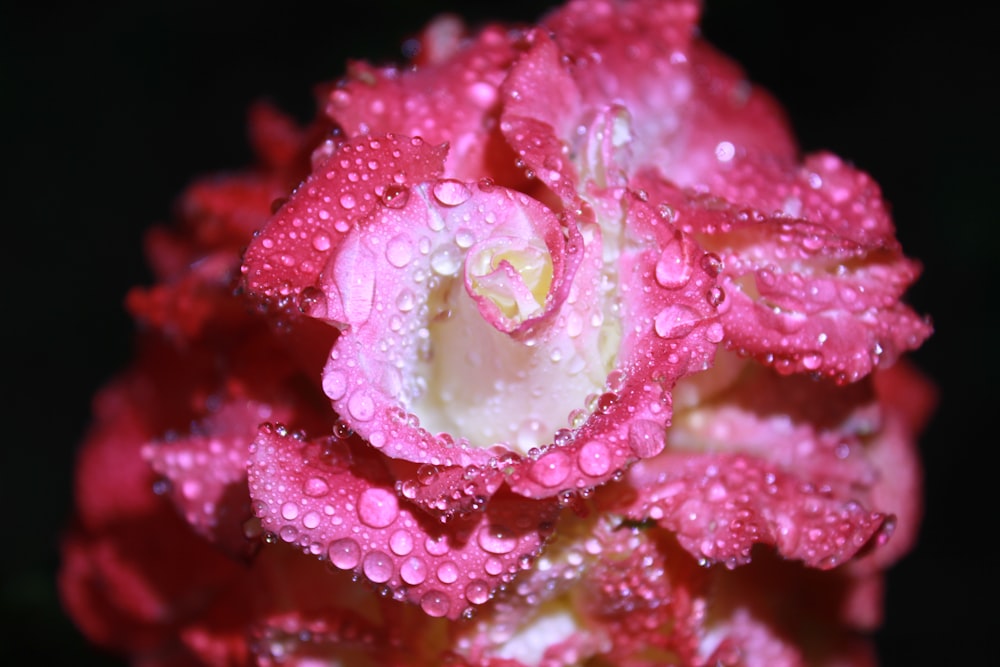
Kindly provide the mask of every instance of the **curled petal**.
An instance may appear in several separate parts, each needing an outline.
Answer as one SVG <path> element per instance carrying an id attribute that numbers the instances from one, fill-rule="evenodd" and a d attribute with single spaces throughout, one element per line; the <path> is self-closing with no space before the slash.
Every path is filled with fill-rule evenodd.
<path id="1" fill-rule="evenodd" d="M 271 300 L 293 299 L 304 309 L 312 309 L 315 298 L 310 292 L 329 259 L 337 254 L 345 236 L 357 221 L 364 218 L 380 206 L 401 205 L 406 198 L 402 193 L 409 184 L 426 180 L 441 172 L 445 154 L 444 146 L 431 146 L 422 140 L 388 134 L 355 139 L 342 144 L 301 184 L 292 198 L 286 202 L 249 246 L 244 257 L 243 271 L 248 290 Z M 343 318 L 343 309 L 336 306 L 330 318 Z"/>
<path id="2" fill-rule="evenodd" d="M 884 514 L 867 510 L 857 502 L 839 497 L 764 462 L 743 456 L 718 454 L 697 456 L 666 455 L 633 467 L 629 474 L 632 485 L 639 491 L 639 498 L 626 513 L 637 521 L 652 519 L 662 526 L 676 533 L 679 543 L 694 556 L 707 562 L 721 562 L 731 567 L 749 562 L 754 544 L 773 544 L 784 557 L 801 560 L 812 567 L 829 569 L 851 558 L 874 537 L 884 541 L 888 536 L 879 532 L 887 518 Z"/>
<path id="3" fill-rule="evenodd" d="M 486 602 L 500 585 L 506 582 L 537 554 L 552 529 L 557 510 L 553 503 L 509 497 L 489 505 L 486 511 L 452 520 L 446 530 L 440 523 L 398 496 L 382 457 L 361 442 L 339 440 L 305 441 L 292 437 L 280 428 L 264 426 L 250 450 L 249 483 L 255 511 L 265 528 L 278 539 L 298 546 L 306 553 L 328 561 L 334 568 L 353 571 L 397 598 L 417 604 L 429 615 L 457 618 L 469 608 Z"/>

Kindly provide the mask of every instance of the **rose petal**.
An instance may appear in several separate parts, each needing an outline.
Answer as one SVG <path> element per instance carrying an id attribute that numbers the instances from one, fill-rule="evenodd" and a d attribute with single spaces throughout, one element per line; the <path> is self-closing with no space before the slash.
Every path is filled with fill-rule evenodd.
<path id="1" fill-rule="evenodd" d="M 302 299 L 304 290 L 313 287 L 330 257 L 336 256 L 344 237 L 357 221 L 364 218 L 378 207 L 400 205 L 405 198 L 404 191 L 409 184 L 426 180 L 441 172 L 445 153 L 444 146 L 431 147 L 422 140 L 387 134 L 348 141 L 337 147 L 334 153 L 310 175 L 247 248 L 243 268 L 247 287 L 253 292 L 268 299 Z M 344 318 L 343 308 L 334 303 L 335 311 L 328 314 L 329 319 Z"/>
<path id="2" fill-rule="evenodd" d="M 280 539 L 299 546 L 306 553 L 328 560 L 334 567 L 355 572 L 397 597 L 419 605 L 429 615 L 457 618 L 471 606 L 484 603 L 491 593 L 520 569 L 522 560 L 534 558 L 552 529 L 556 513 L 554 504 L 509 496 L 489 504 L 487 511 L 451 521 L 447 529 L 398 497 L 381 455 L 362 443 L 331 439 L 307 442 L 288 436 L 281 428 L 263 427 L 250 450 L 249 483 L 255 511 L 265 527 Z"/>
<path id="3" fill-rule="evenodd" d="M 848 560 L 878 534 L 886 519 L 884 514 L 869 511 L 853 500 L 845 500 L 762 461 L 738 455 L 712 455 L 686 456 L 670 454 L 638 464 L 629 473 L 630 482 L 639 492 L 639 498 L 626 513 L 635 520 L 653 519 L 661 526 L 675 532 L 681 545 L 697 558 L 733 567 L 749 562 L 751 547 L 756 544 L 773 544 L 782 556 L 803 561 L 812 567 L 828 569 Z"/>
<path id="4" fill-rule="evenodd" d="M 560 7 L 542 22 L 552 32 L 582 96 L 584 108 L 601 109 L 613 101 L 627 108 L 632 117 L 634 137 L 633 147 L 635 163 L 656 165 L 663 176 L 683 185 L 695 184 L 718 169 L 717 149 L 725 141 L 735 151 L 792 157 L 796 147 L 779 106 L 764 91 L 751 87 L 735 64 L 695 38 L 700 10 L 699 2 L 643 3 L 613 3 L 602 0 L 582 0 Z"/>
<path id="5" fill-rule="evenodd" d="M 780 215 L 772 217 L 711 197 L 686 194 L 648 174 L 635 179 L 652 200 L 670 207 L 678 225 L 719 256 L 722 285 L 716 296 L 725 331 L 725 345 L 784 372 L 815 373 L 833 377 L 843 383 L 857 380 L 878 367 L 890 366 L 901 353 L 919 346 L 931 332 L 930 324 L 901 302 L 900 298 L 919 273 L 919 264 L 903 257 L 897 247 L 865 246 L 835 232 L 837 214 L 829 227 L 825 218 L 807 221 Z"/>
<path id="6" fill-rule="evenodd" d="M 448 17 L 431 24 L 422 37 L 422 49 L 435 65 L 402 70 L 394 66 L 378 68 L 357 61 L 351 64 L 346 78 L 328 93 L 325 113 L 343 128 L 348 135 L 378 135 L 391 132 L 422 138 L 434 146 L 447 141 L 450 145 L 446 167 L 448 175 L 465 180 L 474 180 L 489 175 L 501 182 L 509 182 L 504 173 L 513 175 L 511 155 L 495 131 L 498 88 L 515 53 L 512 37 L 498 25 L 487 26 L 474 37 L 459 41 L 454 36 L 465 29 Z"/>

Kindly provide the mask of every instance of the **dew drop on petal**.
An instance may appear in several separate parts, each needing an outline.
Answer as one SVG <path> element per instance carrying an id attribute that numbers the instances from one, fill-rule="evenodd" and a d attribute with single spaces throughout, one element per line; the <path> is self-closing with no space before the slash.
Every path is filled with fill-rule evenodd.
<path id="1" fill-rule="evenodd" d="M 586 474 L 592 476 L 600 476 L 607 473 L 611 465 L 609 448 L 603 443 L 597 440 L 586 443 L 580 450 L 578 456 L 578 464 L 581 470 Z"/>
<path id="2" fill-rule="evenodd" d="M 416 557 L 412 557 L 403 562 L 400 568 L 400 578 L 406 583 L 413 586 L 419 585 L 425 581 L 427 574 L 427 568 L 426 563 L 421 559 Z"/>
<path id="3" fill-rule="evenodd" d="M 323 377 L 322 386 L 325 394 L 332 400 L 337 400 L 343 397 L 346 392 L 347 384 L 347 380 L 343 373 L 337 371 L 333 371 L 328 373 Z"/>
<path id="4" fill-rule="evenodd" d="M 363 391 L 357 391 L 352 395 L 348 401 L 348 410 L 352 416 L 360 421 L 366 421 L 371 419 L 374 415 L 374 403 L 371 397 Z"/>
<path id="5" fill-rule="evenodd" d="M 663 426 L 650 420 L 636 420 L 629 426 L 628 439 L 629 445 L 635 454 L 641 458 L 649 458 L 660 453 L 665 448 L 665 431 Z"/>
<path id="6" fill-rule="evenodd" d="M 715 343 L 719 343 L 724 339 L 725 333 L 724 328 L 721 323 L 716 322 L 707 327 L 705 334 L 705 338 L 708 342 Z"/>
<path id="7" fill-rule="evenodd" d="M 356 200 L 354 196 L 350 194 L 345 194 L 340 197 L 339 202 L 343 208 L 348 210 L 353 209 L 356 205 Z"/>
<path id="8" fill-rule="evenodd" d="M 292 521 L 297 517 L 299 512 L 298 507 L 294 502 L 285 502 L 281 508 L 281 516 L 286 520 Z"/>
<path id="9" fill-rule="evenodd" d="M 561 483 L 569 476 L 570 470 L 570 461 L 567 455 L 559 451 L 553 451 L 542 456 L 531 468 L 530 475 L 538 483 L 548 487 L 553 487 Z"/>
<path id="10" fill-rule="evenodd" d="M 439 180 L 433 187 L 432 191 L 434 198 L 443 205 L 451 207 L 461 205 L 470 199 L 472 195 L 471 191 L 465 184 L 460 181 L 449 179 Z"/>
<path id="11" fill-rule="evenodd" d="M 323 478 L 315 477 L 311 477 L 303 483 L 303 493 L 308 496 L 313 497 L 321 497 L 325 495 L 329 492 L 329 486 Z"/>
<path id="12" fill-rule="evenodd" d="M 402 268 L 410 263 L 412 256 L 412 244 L 409 238 L 404 234 L 399 234 L 394 237 L 387 243 L 385 252 L 386 258 L 390 264 L 398 268 Z"/>
<path id="13" fill-rule="evenodd" d="M 335 541 L 330 544 L 328 550 L 329 559 L 332 564 L 341 569 L 350 569 L 356 566 L 360 560 L 360 548 L 358 544 L 355 540 L 348 538 L 343 538 Z"/>
<path id="14" fill-rule="evenodd" d="M 490 593 L 489 586 L 484 582 L 480 580 L 474 580 L 465 588 L 465 596 L 472 604 L 483 604 L 489 599 Z"/>
<path id="15" fill-rule="evenodd" d="M 389 490 L 381 488 L 368 488 L 360 496 L 358 502 L 358 515 L 362 522 L 373 528 L 382 528 L 391 525 L 398 517 L 399 509 L 397 496 Z"/>
<path id="16" fill-rule="evenodd" d="M 654 329 L 657 335 L 663 338 L 670 339 L 680 338 L 690 333 L 699 319 L 699 315 L 690 307 L 679 304 L 670 304 L 658 313 L 654 319 Z"/>
<path id="17" fill-rule="evenodd" d="M 398 209 L 405 206 L 409 197 L 409 188 L 399 185 L 391 185 L 386 187 L 380 198 L 381 203 L 388 208 Z"/>
<path id="18" fill-rule="evenodd" d="M 488 553 L 497 554 L 505 554 L 513 551 L 517 544 L 517 538 L 509 533 L 508 529 L 499 525 L 487 525 L 482 528 L 478 535 L 478 542 L 481 548 Z"/>
<path id="19" fill-rule="evenodd" d="M 447 614 L 450 605 L 448 597 L 442 592 L 433 590 L 428 592 L 421 598 L 420 605 L 424 612 L 430 616 L 435 617 L 442 617 Z"/>
<path id="20" fill-rule="evenodd" d="M 391 557 L 380 551 L 373 551 L 365 556 L 362 565 L 362 570 L 367 577 L 372 581 L 376 583 L 383 583 L 391 578 L 393 573 L 393 563 Z"/>
<path id="21" fill-rule="evenodd" d="M 437 570 L 437 577 L 442 583 L 449 584 L 454 583 L 458 578 L 459 572 L 458 568 L 454 562 L 449 561 L 439 566 Z"/>
<path id="22" fill-rule="evenodd" d="M 408 531 L 401 529 L 394 532 L 390 537 L 389 542 L 390 548 L 396 555 L 403 556 L 407 555 L 413 550 L 414 544 L 412 534 Z"/>
<path id="23" fill-rule="evenodd" d="M 655 276 L 657 283 L 664 287 L 674 289 L 684 286 L 691 279 L 691 268 L 682 238 L 676 237 L 669 241 L 663 249 L 660 257 L 655 266 Z"/>

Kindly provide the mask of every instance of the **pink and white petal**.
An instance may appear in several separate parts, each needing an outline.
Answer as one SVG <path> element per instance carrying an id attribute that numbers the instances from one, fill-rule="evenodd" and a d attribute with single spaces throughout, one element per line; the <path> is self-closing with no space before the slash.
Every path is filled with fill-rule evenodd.
<path id="1" fill-rule="evenodd" d="M 497 25 L 488 26 L 473 38 L 455 39 L 455 32 L 465 30 L 451 17 L 445 17 L 430 25 L 422 37 L 422 47 L 434 65 L 403 69 L 393 66 L 381 68 L 358 62 L 350 64 L 346 77 L 326 97 L 325 113 L 350 136 L 395 133 L 422 138 L 431 144 L 450 143 L 445 172 L 450 176 L 467 180 L 501 176 L 495 167 L 507 162 L 512 173 L 511 153 L 504 148 L 496 127 L 499 88 L 516 53 L 515 40 L 510 32 Z"/>
<path id="2" fill-rule="evenodd" d="M 686 236 L 678 231 L 638 197 L 627 200 L 625 228 L 629 236 L 616 259 L 618 290 L 617 312 L 597 314 L 616 320 L 613 327 L 603 332 L 603 343 L 615 351 L 602 393 L 595 395 L 586 419 L 561 435 L 553 447 L 543 448 L 540 455 L 512 474 L 509 484 L 520 493 L 536 497 L 567 491 L 573 493 L 604 483 L 636 460 L 657 455 L 664 447 L 664 430 L 671 416 L 671 391 L 679 378 L 708 368 L 723 334 L 716 311 L 707 297 L 715 284 L 714 264 L 704 261 L 704 253 Z"/>
<path id="3" fill-rule="evenodd" d="M 356 223 L 380 207 L 402 206 L 406 186 L 433 178 L 443 170 L 446 147 L 429 145 L 421 139 L 386 134 L 359 138 L 343 143 L 302 183 L 253 240 L 245 252 L 243 270 L 246 287 L 256 295 L 277 302 L 294 301 L 298 306 L 304 292 L 310 309 L 312 291 L 321 272 L 331 258 L 341 253 L 342 241 Z M 345 315 L 339 311 L 314 315 L 323 319 L 337 321 Z"/>
<path id="4" fill-rule="evenodd" d="M 565 5 L 545 18 L 544 26 L 553 32 L 582 96 L 584 107 L 604 108 L 610 99 L 628 109 L 632 116 L 635 164 L 655 165 L 663 176 L 684 185 L 695 185 L 719 168 L 718 148 L 726 144 L 734 151 L 777 155 L 793 158 L 796 145 L 778 105 L 765 92 L 750 86 L 737 66 L 696 38 L 699 2 L 651 3 L 613 3 L 600 0 L 583 0 Z"/>
<path id="5" fill-rule="evenodd" d="M 347 326 L 331 352 L 323 376 L 323 386 L 338 413 L 359 434 L 390 457 L 439 466 L 488 466 L 498 453 L 486 448 L 517 438 L 517 423 L 507 433 L 510 414 L 522 411 L 524 418 L 550 419 L 547 403 L 533 407 L 531 392 L 560 369 L 545 347 L 563 304 L 569 297 L 582 251 L 576 251 L 572 229 L 567 242 L 561 222 L 549 209 L 521 194 L 488 184 L 471 185 L 447 178 L 410 188 L 402 208 L 381 208 L 346 235 L 341 251 L 320 278 L 330 311 L 338 310 Z M 515 277 L 533 294 L 534 310 L 501 310 L 506 294 L 497 284 L 480 282 L 491 266 L 500 267 L 506 263 L 517 269 Z M 448 354 L 453 345 L 460 345 L 465 355 Z M 579 391 L 579 403 L 590 386 L 589 381 Z"/>
<path id="6" fill-rule="evenodd" d="M 878 366 L 888 366 L 905 351 L 916 348 L 931 332 L 930 324 L 899 301 L 919 272 L 919 265 L 901 255 L 898 247 L 864 246 L 836 232 L 822 220 L 812 221 L 779 216 L 772 217 L 711 197 L 684 192 L 646 172 L 633 180 L 651 199 L 669 207 L 679 226 L 696 238 L 701 245 L 719 255 L 722 268 L 719 310 L 725 328 L 726 346 L 786 373 L 822 374 L 844 382 L 856 381 Z"/>
<path id="7" fill-rule="evenodd" d="M 552 530 L 557 511 L 554 503 L 507 496 L 493 499 L 486 511 L 454 520 L 445 526 L 398 497 L 382 456 L 359 440 L 346 441 L 333 438 L 317 441 L 298 440 L 279 427 L 263 426 L 251 448 L 248 467 L 250 489 L 255 511 L 267 531 L 342 570 L 351 570 L 398 599 L 417 604 L 429 615 L 457 618 L 468 609 L 486 602 L 497 588 L 511 579 L 525 561 L 535 557 Z"/>
<path id="8" fill-rule="evenodd" d="M 757 544 L 773 544 L 783 557 L 804 561 L 808 566 L 828 569 L 847 561 L 873 539 L 880 541 L 888 538 L 881 532 L 887 516 L 868 510 L 853 499 L 840 497 L 761 460 L 739 455 L 689 455 L 667 454 L 633 466 L 627 477 L 640 496 L 625 513 L 637 522 L 650 519 L 676 534 L 681 545 L 693 555 L 707 563 L 720 562 L 731 568 L 749 562 L 752 547 Z"/>
<path id="9" fill-rule="evenodd" d="M 532 46 L 513 66 L 502 88 L 503 107 L 500 127 L 506 139 L 526 167 L 568 207 L 577 199 L 577 177 L 571 161 L 569 141 L 575 138 L 580 111 L 580 94 L 561 59 L 557 46 L 547 34 L 540 30 L 535 30 L 528 36 Z"/>

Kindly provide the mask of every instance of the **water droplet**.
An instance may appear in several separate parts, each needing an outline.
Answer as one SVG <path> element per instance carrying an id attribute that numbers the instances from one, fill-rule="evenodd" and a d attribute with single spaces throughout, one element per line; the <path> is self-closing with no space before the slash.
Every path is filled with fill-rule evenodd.
<path id="1" fill-rule="evenodd" d="M 665 448 L 665 430 L 663 426 L 650 420 L 636 420 L 629 425 L 628 439 L 629 445 L 635 454 L 641 458 L 649 458 L 660 453 Z"/>
<path id="2" fill-rule="evenodd" d="M 489 586 L 484 582 L 480 580 L 474 580 L 465 588 L 465 596 L 472 604 L 483 604 L 489 599 L 490 593 Z"/>
<path id="3" fill-rule="evenodd" d="M 373 551 L 365 556 L 362 565 L 362 570 L 367 577 L 372 581 L 376 583 L 383 583 L 391 578 L 393 573 L 393 563 L 390 556 L 380 551 Z"/>
<path id="4" fill-rule="evenodd" d="M 802 365 L 809 370 L 816 370 L 822 365 L 823 357 L 819 352 L 809 352 L 802 356 Z"/>
<path id="5" fill-rule="evenodd" d="M 432 270 L 438 274 L 444 276 L 451 276 L 456 274 L 462 263 L 462 256 L 454 246 L 448 245 L 444 245 L 439 247 L 431 254 L 430 263 Z"/>
<path id="6" fill-rule="evenodd" d="M 711 276 L 716 277 L 721 273 L 724 268 L 723 260 L 715 253 L 710 252 L 704 254 L 701 258 L 700 262 L 703 270 Z"/>
<path id="7" fill-rule="evenodd" d="M 314 511 L 311 511 L 302 517 L 302 525 L 309 530 L 315 529 L 320 523 L 321 517 L 319 513 Z"/>
<path id="8" fill-rule="evenodd" d="M 452 179 L 445 179 L 439 181 L 433 186 L 432 191 L 434 198 L 443 205 L 451 207 L 460 205 L 469 200 L 472 196 L 472 192 L 465 184 L 460 181 Z"/>
<path id="9" fill-rule="evenodd" d="M 673 339 L 682 337 L 690 333 L 700 318 L 697 312 L 690 307 L 679 304 L 671 304 L 664 308 L 654 319 L 654 329 L 657 335 L 664 338 Z"/>
<path id="10" fill-rule="evenodd" d="M 706 299 L 711 306 L 717 308 L 722 304 L 725 299 L 725 292 L 723 288 L 719 286 L 712 286 L 706 293 Z"/>
<path id="11" fill-rule="evenodd" d="M 595 440 L 587 443 L 581 448 L 578 457 L 578 464 L 581 470 L 586 474 L 592 476 L 600 476 L 607 473 L 611 465 L 610 452 L 607 446 L 603 443 Z"/>
<path id="12" fill-rule="evenodd" d="M 415 297 L 412 291 L 408 289 L 402 289 L 397 296 L 396 303 L 398 309 L 402 312 L 408 312 L 414 308 L 415 304 Z"/>
<path id="13" fill-rule="evenodd" d="M 330 237 L 326 234 L 322 233 L 317 233 L 312 240 L 312 245 L 317 251 L 324 252 L 330 249 L 331 245 Z"/>
<path id="14" fill-rule="evenodd" d="M 325 374 L 322 381 L 322 386 L 325 394 L 332 400 L 337 400 L 343 397 L 346 392 L 347 382 L 346 378 L 343 373 L 336 371 L 332 371 Z"/>
<path id="15" fill-rule="evenodd" d="M 691 279 L 691 269 L 687 249 L 680 234 L 676 234 L 664 247 L 655 267 L 655 279 L 663 287 L 674 289 L 681 287 Z"/>
<path id="16" fill-rule="evenodd" d="M 517 537 L 512 535 L 508 529 L 499 525 L 487 525 L 482 528 L 478 535 L 478 542 L 485 552 L 496 554 L 505 554 L 514 550 L 518 542 Z"/>
<path id="17" fill-rule="evenodd" d="M 446 535 L 441 535 L 436 537 L 428 537 L 425 541 L 425 548 L 428 553 L 435 556 L 440 556 L 450 552 L 450 547 Z"/>
<path id="18" fill-rule="evenodd" d="M 293 520 L 298 517 L 299 510 L 297 505 L 292 502 L 285 502 L 281 508 L 281 516 L 286 520 Z"/>
<path id="19" fill-rule="evenodd" d="M 410 553 L 414 546 L 412 534 L 405 530 L 401 529 L 394 532 L 390 537 L 389 544 L 392 551 L 397 555 L 404 556 Z"/>
<path id="20" fill-rule="evenodd" d="M 553 487 L 561 483 L 568 477 L 570 470 L 570 461 L 567 455 L 559 451 L 553 451 L 544 455 L 531 466 L 530 473 L 531 477 L 538 483 L 548 487 Z"/>
<path id="21" fill-rule="evenodd" d="M 392 238 L 387 244 L 385 252 L 386 257 L 390 264 L 398 268 L 403 268 L 411 261 L 412 255 L 412 245 L 408 236 L 404 234 L 399 234 Z"/>
<path id="22" fill-rule="evenodd" d="M 360 560 L 360 548 L 357 542 L 349 538 L 342 538 L 331 543 L 328 549 L 328 556 L 331 563 L 338 568 L 346 570 L 354 568 Z"/>
<path id="23" fill-rule="evenodd" d="M 725 333 L 722 323 L 716 322 L 707 327 L 705 334 L 705 338 L 708 342 L 715 343 L 719 343 L 724 339 Z"/>
<path id="24" fill-rule="evenodd" d="M 491 555 L 484 563 L 484 570 L 490 575 L 495 576 L 499 574 L 503 571 L 503 563 L 501 559 Z"/>
<path id="25" fill-rule="evenodd" d="M 398 209 L 405 206 L 409 197 L 409 189 L 401 185 L 389 185 L 384 190 L 380 198 L 381 203 L 388 208 Z"/>
<path id="26" fill-rule="evenodd" d="M 329 492 L 329 486 L 322 478 L 316 477 L 311 477 L 303 483 L 303 491 L 307 496 L 314 497 L 321 497 L 325 495 Z"/>
<path id="27" fill-rule="evenodd" d="M 400 577 L 406 583 L 413 586 L 419 585 L 425 581 L 427 574 L 427 567 L 425 563 L 422 559 L 415 557 L 411 557 L 404 562 L 400 568 Z"/>
<path id="28" fill-rule="evenodd" d="M 372 399 L 365 391 L 357 391 L 352 395 L 348 401 L 348 410 L 352 416 L 360 421 L 366 421 L 371 419 L 374 415 L 375 407 Z"/>
<path id="29" fill-rule="evenodd" d="M 357 202 L 354 196 L 349 193 L 345 193 L 340 197 L 339 202 L 343 208 L 348 210 L 352 209 L 356 206 Z"/>
<path id="30" fill-rule="evenodd" d="M 357 510 L 359 517 L 365 524 L 374 528 L 383 528 L 392 524 L 398 518 L 399 510 L 397 495 L 385 488 L 367 488 L 359 497 Z"/>
<path id="31" fill-rule="evenodd" d="M 421 598 L 420 605 L 424 612 L 430 616 L 435 617 L 442 617 L 446 615 L 450 605 L 448 597 L 443 593 L 439 591 L 430 591 Z"/>
<path id="32" fill-rule="evenodd" d="M 453 583 L 457 580 L 459 573 L 458 568 L 454 562 L 449 561 L 439 566 L 436 573 L 438 578 L 442 583 L 447 584 Z"/>

